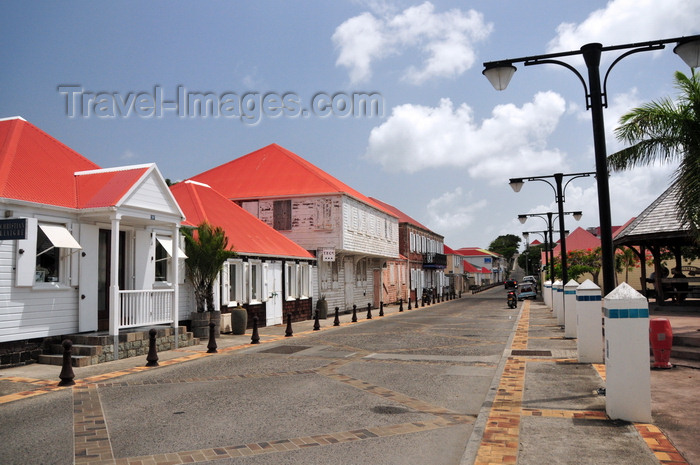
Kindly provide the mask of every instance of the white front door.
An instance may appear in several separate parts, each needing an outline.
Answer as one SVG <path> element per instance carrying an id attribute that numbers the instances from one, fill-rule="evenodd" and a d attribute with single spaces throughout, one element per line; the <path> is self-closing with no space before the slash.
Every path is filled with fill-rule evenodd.
<path id="1" fill-rule="evenodd" d="M 268 294 L 268 298 L 266 307 L 267 321 L 267 326 L 283 324 L 282 285 L 283 280 L 282 271 L 282 262 L 271 262 L 266 264 L 266 281 Z"/>

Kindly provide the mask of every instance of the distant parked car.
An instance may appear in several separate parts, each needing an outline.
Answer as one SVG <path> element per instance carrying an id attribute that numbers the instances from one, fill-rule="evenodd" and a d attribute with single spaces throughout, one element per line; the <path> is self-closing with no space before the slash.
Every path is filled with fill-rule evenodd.
<path id="1" fill-rule="evenodd" d="M 536 277 L 532 275 L 528 275 L 528 276 L 523 277 L 522 282 L 531 282 L 535 284 L 537 283 L 537 279 Z"/>
<path id="2" fill-rule="evenodd" d="M 517 292 L 517 296 L 518 300 L 531 299 L 535 300 L 537 295 L 536 291 L 535 284 L 531 282 L 521 282 L 518 286 Z"/>
<path id="3" fill-rule="evenodd" d="M 505 289 L 515 289 L 517 286 L 517 280 L 513 279 L 508 279 L 510 280 L 506 280 L 504 284 Z"/>

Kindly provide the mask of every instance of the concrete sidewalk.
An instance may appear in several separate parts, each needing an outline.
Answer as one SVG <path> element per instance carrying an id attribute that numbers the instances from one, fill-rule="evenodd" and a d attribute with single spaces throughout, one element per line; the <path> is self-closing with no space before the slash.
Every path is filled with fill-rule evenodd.
<path id="1" fill-rule="evenodd" d="M 548 463 L 595 464 L 599 463 L 620 464 L 700 464 L 700 446 L 697 441 L 700 410 L 696 398 L 700 371 L 689 368 L 676 368 L 672 370 L 652 371 L 652 407 L 654 424 L 641 424 L 610 420 L 605 414 L 605 398 L 597 389 L 605 387 L 605 365 L 577 363 L 576 339 L 564 339 L 564 332 L 550 310 L 540 302 L 523 302 L 519 325 L 515 333 L 509 354 L 505 354 L 502 374 L 477 420 L 475 430 L 462 463 L 479 465 L 513 463 L 528 465 Z"/>

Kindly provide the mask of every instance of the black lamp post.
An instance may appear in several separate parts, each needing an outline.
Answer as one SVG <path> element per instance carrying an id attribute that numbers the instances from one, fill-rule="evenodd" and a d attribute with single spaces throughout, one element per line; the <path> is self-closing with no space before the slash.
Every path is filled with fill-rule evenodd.
<path id="1" fill-rule="evenodd" d="M 549 260 L 550 244 L 551 238 L 548 237 L 549 230 L 542 230 L 538 231 L 527 231 L 523 232 L 523 236 L 525 237 L 528 250 L 528 257 L 529 255 L 529 234 L 538 234 L 543 238 L 544 242 L 545 262 L 544 268 L 546 271 L 549 267 L 550 262 Z M 564 233 L 568 234 L 568 230 Z"/>
<path id="2" fill-rule="evenodd" d="M 580 80 L 583 85 L 586 96 L 586 108 L 591 109 L 596 168 L 600 223 L 603 282 L 604 295 L 613 290 L 615 281 L 611 218 L 606 145 L 605 141 L 603 107 L 607 107 L 607 79 L 611 70 L 620 60 L 634 53 L 664 49 L 666 44 L 676 43 L 674 50 L 692 69 L 700 66 L 700 35 L 604 47 L 599 43 L 592 43 L 582 46 L 580 50 L 496 61 L 484 63 L 484 73 L 496 90 L 504 90 L 507 86 L 516 70 L 514 63 L 522 63 L 526 66 L 542 64 L 556 64 L 571 70 Z M 627 50 L 615 59 L 606 71 L 602 86 L 599 69 L 601 52 Z M 583 55 L 588 73 L 588 85 L 579 71 L 569 64 L 555 58 Z"/>
<path id="3" fill-rule="evenodd" d="M 596 172 L 583 172 L 581 173 L 571 173 L 569 174 L 557 173 L 547 176 L 539 176 L 524 178 L 514 178 L 510 179 L 510 185 L 516 193 L 520 191 L 525 181 L 542 181 L 549 185 L 554 191 L 556 200 L 558 207 L 559 232 L 561 233 L 565 230 L 563 205 L 565 201 L 564 195 L 566 188 L 570 182 L 574 179 L 582 177 L 588 177 Z M 562 282 L 568 283 L 567 262 L 567 252 L 565 235 L 561 234 L 560 239 L 561 246 Z M 546 180 L 549 178 L 554 178 L 556 186 Z M 570 178 L 563 186 L 562 184 L 564 177 Z M 580 219 L 580 215 L 577 219 L 575 214 L 574 216 L 577 220 Z"/>
<path id="4" fill-rule="evenodd" d="M 554 212 L 547 212 L 545 213 L 522 214 L 518 216 L 519 221 L 523 224 L 526 222 L 528 217 L 539 217 L 547 222 L 550 239 L 549 261 L 550 265 L 550 275 L 553 282 L 554 278 L 554 270 L 553 243 L 553 220 Z M 556 215 L 559 217 L 560 232 L 561 256 L 565 257 L 566 253 L 565 246 L 565 239 L 566 231 L 564 227 L 563 216 L 566 215 L 573 215 L 577 222 L 582 216 L 582 211 L 574 211 L 572 212 L 562 212 Z M 564 278 L 567 274 L 565 258 L 562 261 L 562 278 Z"/>

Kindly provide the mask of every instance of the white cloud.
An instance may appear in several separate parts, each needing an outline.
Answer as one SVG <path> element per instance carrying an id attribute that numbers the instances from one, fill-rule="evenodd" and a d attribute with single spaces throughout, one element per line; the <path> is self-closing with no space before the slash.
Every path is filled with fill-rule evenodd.
<path id="1" fill-rule="evenodd" d="M 557 29 L 557 35 L 548 45 L 548 52 L 556 52 L 579 49 L 582 45 L 593 42 L 598 42 L 604 45 L 611 45 L 676 37 L 697 33 L 697 27 L 700 22 L 700 3 L 696 0 L 612 0 L 604 8 L 594 11 L 581 23 L 561 23 Z"/>
<path id="2" fill-rule="evenodd" d="M 632 88 L 627 92 L 614 95 L 608 103 L 608 107 L 604 110 L 606 141 L 607 154 L 611 154 L 620 150 L 625 147 L 625 143 L 619 142 L 615 136 L 615 129 L 618 127 L 621 116 L 642 105 L 643 103 L 639 97 L 637 88 Z M 579 121 L 591 122 L 591 113 L 582 106 L 570 105 L 568 113 L 574 114 Z"/>
<path id="3" fill-rule="evenodd" d="M 337 27 L 332 37 L 334 43 L 339 52 L 336 65 L 348 68 L 352 83 L 367 81 L 372 73 L 372 63 L 395 54 L 411 53 L 413 49 L 418 49 L 422 58 L 420 65 L 413 65 L 406 70 L 405 79 L 415 84 L 419 84 L 434 77 L 454 77 L 462 74 L 475 63 L 474 42 L 485 39 L 491 33 L 492 25 L 484 22 L 483 15 L 473 10 L 465 12 L 456 8 L 443 13 L 436 13 L 434 5 L 428 1 L 420 5 L 411 7 L 398 14 L 394 14 L 384 5 L 377 8 L 379 17 L 370 12 L 365 12 L 347 20 Z"/>
<path id="4" fill-rule="evenodd" d="M 476 221 L 488 204 L 487 200 L 482 198 L 476 199 L 472 192 L 464 193 L 461 187 L 457 187 L 455 190 L 443 193 L 439 197 L 431 199 L 428 203 L 426 208 L 428 217 L 427 226 L 445 236 L 448 246 L 453 237 L 464 237 L 463 232 Z M 457 245 L 458 248 L 463 245 Z"/>
<path id="5" fill-rule="evenodd" d="M 614 225 L 622 225 L 632 218 L 637 216 L 659 196 L 671 183 L 671 177 L 677 165 L 661 165 L 657 164 L 647 167 L 640 167 L 620 172 L 612 173 L 609 179 L 609 186 L 612 221 Z M 580 223 L 576 223 L 567 219 L 567 225 L 569 229 L 581 226 L 599 226 L 599 213 L 597 187 L 596 183 L 587 183 L 583 179 L 573 181 L 567 188 L 565 194 L 566 201 L 565 206 L 566 211 L 582 210 L 584 215 Z M 556 211 L 557 205 L 553 203 L 541 211 Z"/>
<path id="6" fill-rule="evenodd" d="M 427 168 L 450 167 L 466 167 L 472 177 L 488 180 L 496 184 L 503 182 L 511 174 L 529 175 L 552 166 L 565 166 L 563 154 L 557 150 L 547 148 L 547 139 L 554 131 L 566 108 L 565 99 L 553 92 L 540 92 L 534 96 L 533 101 L 518 107 L 512 104 L 495 106 L 491 116 L 479 125 L 474 119 L 472 109 L 464 103 L 455 109 L 450 99 L 442 98 L 438 107 L 406 104 L 394 107 L 388 120 L 371 131 L 365 157 L 382 165 L 385 170 L 416 172 Z"/>
<path id="7" fill-rule="evenodd" d="M 120 159 L 123 160 L 128 160 L 132 159 L 136 157 L 136 154 L 132 151 L 129 149 L 128 149 L 121 155 Z"/>

